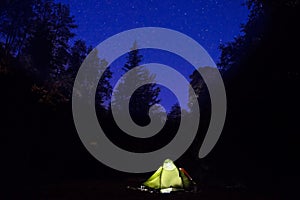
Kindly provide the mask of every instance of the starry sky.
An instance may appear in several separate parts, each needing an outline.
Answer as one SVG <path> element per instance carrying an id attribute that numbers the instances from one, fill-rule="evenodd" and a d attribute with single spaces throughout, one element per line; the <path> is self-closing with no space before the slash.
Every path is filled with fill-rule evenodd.
<path id="1" fill-rule="evenodd" d="M 162 0 L 84 0 L 56 0 L 60 2 L 70 5 L 71 14 L 75 16 L 76 23 L 79 27 L 75 31 L 76 35 L 75 39 L 83 39 L 90 45 L 95 46 L 107 38 L 113 35 L 126 30 L 139 27 L 152 26 L 163 27 L 173 29 L 181 32 L 191 37 L 201 44 L 209 53 L 216 63 L 220 54 L 218 47 L 221 44 L 232 40 L 234 36 L 238 35 L 240 31 L 240 24 L 246 22 L 248 14 L 248 9 L 241 4 L 246 0 Z"/>
<path id="2" fill-rule="evenodd" d="M 147 0 L 56 0 L 56 2 L 61 2 L 70 6 L 71 14 L 75 16 L 75 21 L 78 26 L 74 31 L 76 35 L 73 40 L 82 39 L 89 45 L 94 47 L 109 37 L 126 30 L 135 28 L 148 26 L 169 28 L 183 33 L 191 37 L 204 47 L 217 64 L 220 54 L 219 45 L 233 40 L 234 37 L 240 34 L 240 24 L 247 22 L 248 11 L 246 7 L 241 5 L 246 2 L 243 0 Z M 156 62 L 168 65 L 178 70 L 187 78 L 192 72 L 193 68 L 185 61 L 173 55 L 163 52 L 150 50 L 141 52 L 144 57 L 144 63 L 150 62 Z M 168 108 L 176 101 L 169 101 L 174 98 L 169 91 L 165 90 L 161 96 L 162 102 Z M 126 58 L 122 57 L 112 64 L 112 69 L 116 72 L 120 71 L 120 65 L 123 65 Z M 119 79 L 121 73 L 114 73 L 113 84 Z"/>

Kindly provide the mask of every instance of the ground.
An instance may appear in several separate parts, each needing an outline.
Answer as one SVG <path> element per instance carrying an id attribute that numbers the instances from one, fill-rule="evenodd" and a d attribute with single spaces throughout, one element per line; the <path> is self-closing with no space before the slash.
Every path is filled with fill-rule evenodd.
<path id="1" fill-rule="evenodd" d="M 181 200 L 192 199 L 211 200 L 219 199 L 226 200 L 268 200 L 279 199 L 279 197 L 264 194 L 260 194 L 245 190 L 242 190 L 238 188 L 206 188 L 202 187 L 199 192 L 195 193 L 189 193 L 185 192 L 166 194 L 157 194 L 145 192 L 131 190 L 126 188 L 128 185 L 133 186 L 137 184 L 140 180 L 124 179 L 122 180 L 97 180 L 73 181 L 66 181 L 59 183 L 45 185 L 39 187 L 38 191 L 37 198 L 43 200 L 75 200 L 79 199 L 90 200 L 109 199 L 136 200 L 147 200 L 164 199 Z"/>

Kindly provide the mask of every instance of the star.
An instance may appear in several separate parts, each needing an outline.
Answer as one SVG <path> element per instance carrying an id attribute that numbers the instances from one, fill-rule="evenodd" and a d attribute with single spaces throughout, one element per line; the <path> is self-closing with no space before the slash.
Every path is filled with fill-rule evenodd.
<path id="1" fill-rule="evenodd" d="M 199 39 L 206 50 L 210 52 L 214 60 L 217 61 L 221 50 L 210 44 L 219 44 L 220 40 L 224 43 L 233 40 L 234 36 L 239 35 L 241 23 L 245 22 L 248 16 L 248 12 L 246 7 L 241 6 L 244 0 L 229 1 L 225 0 L 193 1 L 188 2 L 167 0 L 163 1 L 159 0 L 141 1 L 136 1 L 130 0 L 125 3 L 120 3 L 120 1 L 102 0 L 92 0 L 85 2 L 77 0 L 55 0 L 59 2 L 70 4 L 70 8 L 71 14 L 75 16 L 75 21 L 78 25 L 78 28 L 74 30 L 76 36 L 73 40 L 85 38 L 88 45 L 97 46 L 99 41 L 105 40 L 108 35 L 113 35 L 122 31 L 136 27 L 147 26 L 159 26 L 179 30 L 183 33 L 188 33 L 188 35 L 195 39 Z"/>

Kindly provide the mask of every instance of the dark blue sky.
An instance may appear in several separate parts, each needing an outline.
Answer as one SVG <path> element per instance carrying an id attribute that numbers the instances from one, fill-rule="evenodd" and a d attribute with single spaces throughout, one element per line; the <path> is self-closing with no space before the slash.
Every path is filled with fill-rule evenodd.
<path id="1" fill-rule="evenodd" d="M 234 36 L 239 34 L 240 30 L 240 24 L 246 21 L 248 13 L 247 7 L 241 5 L 246 0 L 178 0 L 176 1 L 166 0 L 86 0 L 56 0 L 70 5 L 71 14 L 75 16 L 75 20 L 79 27 L 74 31 L 77 35 L 76 39 L 83 39 L 90 45 L 95 46 L 110 36 L 123 31 L 134 28 L 148 26 L 155 26 L 173 29 L 184 33 L 196 40 L 204 47 L 216 62 L 220 53 L 218 49 L 219 44 L 232 40 Z"/>
<path id="2" fill-rule="evenodd" d="M 123 31 L 130 29 L 149 26 L 169 28 L 179 31 L 191 37 L 204 47 L 217 64 L 220 53 L 219 45 L 230 41 L 240 33 L 240 27 L 241 23 L 245 23 L 249 12 L 245 6 L 241 6 L 246 0 L 179 0 L 175 1 L 167 0 L 80 0 L 56 0 L 60 2 L 70 5 L 71 14 L 75 16 L 75 20 L 78 27 L 75 31 L 76 35 L 75 39 L 82 39 L 89 45 L 96 46 L 101 42 L 111 36 Z M 144 63 L 151 62 L 155 62 L 165 64 L 170 66 L 181 72 L 187 79 L 194 69 L 187 62 L 176 56 L 166 53 L 151 51 L 143 51 Z M 170 106 L 177 102 L 169 91 L 164 90 L 161 95 L 162 103 L 168 111 Z M 112 70 L 115 72 L 112 83 L 113 84 L 118 80 L 121 74 L 117 72 L 124 64 L 126 57 L 124 56 L 112 63 Z"/>

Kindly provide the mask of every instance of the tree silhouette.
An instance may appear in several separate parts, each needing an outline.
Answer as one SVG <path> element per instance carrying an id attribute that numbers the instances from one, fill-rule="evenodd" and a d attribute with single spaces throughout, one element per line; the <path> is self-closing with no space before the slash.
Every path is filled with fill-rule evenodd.
<path id="1" fill-rule="evenodd" d="M 24 46 L 30 34 L 32 27 L 34 16 L 33 8 L 34 0 L 23 1 L 21 0 L 16 0 L 12 1 L 1 1 L 0 12 L 0 41 L 2 44 L 5 51 L 5 56 L 8 56 L 10 54 L 14 55 L 19 54 L 21 50 Z"/>
<path id="2" fill-rule="evenodd" d="M 80 88 L 75 88 L 75 94 L 81 97 L 85 100 L 87 96 L 90 98 L 95 98 L 96 102 L 96 108 L 101 109 L 105 107 L 104 103 L 110 99 L 112 88 L 109 81 L 112 76 L 112 73 L 109 67 L 105 70 L 108 64 L 106 60 L 99 58 L 98 51 L 97 49 L 93 49 L 88 55 L 85 66 L 82 73 L 84 77 L 81 83 Z M 85 43 L 81 41 L 77 41 L 74 45 L 74 50 L 72 55 L 73 61 L 71 60 L 71 64 L 68 69 L 68 72 L 73 75 L 71 80 L 74 80 L 78 70 L 84 57 L 87 53 L 87 51 Z M 96 88 L 96 94 L 92 92 L 92 88 Z M 97 83 L 92 80 L 97 80 L 96 79 L 100 81 Z M 84 102 L 87 103 L 92 103 L 90 102 Z M 100 77 L 101 73 L 103 75 Z"/>
<path id="3" fill-rule="evenodd" d="M 179 103 L 175 103 L 171 108 L 171 110 L 168 114 L 168 118 L 172 120 L 174 120 L 178 119 L 181 115 L 181 109 Z"/>
<path id="4" fill-rule="evenodd" d="M 154 84 L 148 84 L 144 85 L 136 90 L 132 96 L 125 93 L 128 91 L 128 86 L 133 86 L 137 84 L 142 81 L 146 81 L 150 82 L 155 80 L 155 76 L 151 75 L 149 71 L 139 67 L 141 61 L 143 56 L 139 54 L 139 51 L 137 47 L 137 43 L 135 42 L 131 50 L 128 54 L 127 61 L 123 68 L 125 73 L 134 68 L 137 70 L 134 76 L 135 79 L 131 78 L 124 79 L 124 81 L 120 83 L 115 92 L 115 97 L 112 101 L 113 106 L 117 107 L 118 111 L 122 113 L 124 108 L 119 107 L 121 101 L 130 99 L 129 109 L 134 121 L 139 124 L 144 125 L 149 123 L 148 111 L 150 107 L 160 102 L 158 98 L 159 93 L 161 89 Z"/>
<path id="5" fill-rule="evenodd" d="M 294 93 L 299 90 L 300 80 L 297 53 L 294 49 L 298 49 L 299 45 L 299 31 L 296 27 L 298 23 L 300 2 L 296 0 L 277 0 L 273 1 L 259 0 L 249 0 L 246 4 L 250 10 L 249 18 L 246 24 L 242 25 L 242 34 L 233 41 L 221 46 L 222 53 L 220 59 L 219 67 L 225 70 L 224 77 L 228 101 L 228 113 L 227 120 L 231 122 L 226 126 L 224 131 L 228 134 L 227 138 L 232 141 L 232 144 L 239 143 L 238 147 L 243 153 L 243 157 L 237 153 L 229 159 L 244 158 L 239 165 L 246 169 L 250 167 L 253 172 L 248 175 L 248 179 L 253 181 L 252 185 L 260 185 L 250 176 L 263 177 L 267 180 L 276 173 L 276 178 L 281 180 L 275 186 L 270 183 L 271 187 L 279 187 L 280 189 L 293 187 L 293 181 L 287 179 L 286 173 L 292 177 L 295 172 L 290 166 L 294 166 L 293 162 L 296 162 L 296 155 L 295 146 L 292 141 L 296 139 L 293 135 L 299 129 L 296 120 L 293 116 L 297 115 L 299 111 L 299 96 Z M 233 151 L 237 147 L 232 147 L 228 152 Z M 280 147 L 289 145 L 288 149 Z M 264 167 L 259 168 L 251 163 Z M 285 116 L 290 116 L 286 121 Z M 278 159 L 280 154 L 282 159 Z M 262 168 L 269 169 L 264 171 Z"/>
<path id="6" fill-rule="evenodd" d="M 71 30 L 76 27 L 73 18 L 70 14 L 69 7 L 65 5 L 51 1 L 41 0 L 37 0 L 33 7 L 34 15 L 34 24 L 30 36 L 26 45 L 25 50 L 29 57 L 29 64 L 33 67 L 37 69 L 38 75 L 41 79 L 45 80 L 50 79 L 57 79 L 61 73 L 65 70 L 65 66 L 68 60 L 69 39 L 73 37 L 74 35 Z"/>

